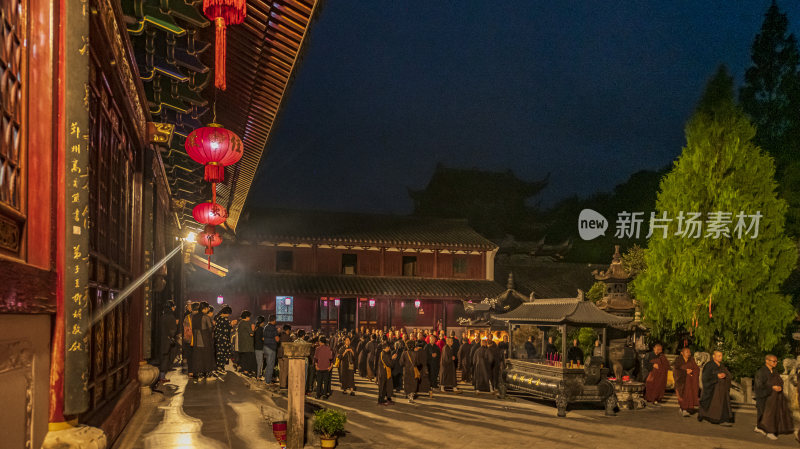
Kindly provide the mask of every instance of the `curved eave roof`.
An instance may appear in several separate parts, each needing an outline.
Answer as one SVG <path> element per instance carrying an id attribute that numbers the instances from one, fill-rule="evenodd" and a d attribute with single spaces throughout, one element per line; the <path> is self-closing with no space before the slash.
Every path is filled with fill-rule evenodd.
<path id="1" fill-rule="evenodd" d="M 538 299 L 521 305 L 512 311 L 504 314 L 492 315 L 497 319 L 510 322 L 534 324 L 570 324 L 590 326 L 594 325 L 598 326 L 619 325 L 630 322 L 632 318 L 619 317 L 600 310 L 596 305 L 591 302 L 577 298 L 556 298 L 554 299 Z"/>
<path id="2" fill-rule="evenodd" d="M 218 122 L 238 133 L 244 144 L 244 155 L 238 164 L 227 170 L 226 176 L 230 181 L 218 185 L 218 202 L 226 207 L 229 213 L 227 224 L 230 229 L 235 230 L 277 115 L 284 100 L 287 88 L 293 76 L 304 45 L 312 18 L 322 0 L 247 0 L 247 16 L 243 24 L 227 27 L 227 90 L 218 94 L 216 107 Z M 213 60 L 213 50 L 203 55 Z"/>

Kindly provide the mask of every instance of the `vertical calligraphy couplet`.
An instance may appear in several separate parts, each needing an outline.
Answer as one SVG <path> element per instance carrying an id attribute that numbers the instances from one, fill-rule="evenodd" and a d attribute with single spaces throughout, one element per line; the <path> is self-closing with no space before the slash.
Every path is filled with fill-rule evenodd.
<path id="1" fill-rule="evenodd" d="M 88 378 L 90 326 L 90 308 L 88 291 L 89 259 L 89 231 L 88 227 L 89 181 L 89 20 L 88 0 L 65 2 L 64 50 L 63 61 L 65 65 L 64 94 L 64 124 L 65 190 L 65 228 L 64 275 L 62 287 L 64 291 L 65 333 L 64 411 L 67 415 L 76 415 L 89 409 Z"/>

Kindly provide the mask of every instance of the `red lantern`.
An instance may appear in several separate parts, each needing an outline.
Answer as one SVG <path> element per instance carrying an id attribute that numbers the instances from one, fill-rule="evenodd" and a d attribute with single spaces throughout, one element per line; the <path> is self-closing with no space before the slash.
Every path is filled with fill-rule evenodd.
<path id="1" fill-rule="evenodd" d="M 216 226 L 225 222 L 228 217 L 228 213 L 226 209 L 217 203 L 209 202 L 204 202 L 197 205 L 193 208 L 192 215 L 197 222 L 206 225 Z"/>
<path id="2" fill-rule="evenodd" d="M 204 232 L 197 235 L 197 243 L 201 245 L 206 247 L 205 254 L 208 255 L 208 268 L 210 269 L 211 261 L 210 263 L 211 257 L 214 253 L 213 248 L 220 245 L 222 243 L 222 239 L 216 231 L 214 225 L 206 225 Z"/>
<path id="3" fill-rule="evenodd" d="M 215 67 L 215 86 L 222 90 L 226 90 L 225 62 L 226 56 L 226 25 L 242 24 L 246 16 L 246 0 L 203 0 L 203 12 L 209 20 L 214 21 L 216 32 Z"/>
<path id="4" fill-rule="evenodd" d="M 217 124 L 212 123 L 208 126 L 196 129 L 190 133 L 185 142 L 185 148 L 188 155 L 196 162 L 205 165 L 204 179 L 209 182 L 215 183 L 224 181 L 224 165 L 230 165 L 228 161 L 238 161 L 241 157 L 243 150 L 242 140 L 233 132 L 224 128 Z M 230 152 L 235 154 L 229 156 Z"/>

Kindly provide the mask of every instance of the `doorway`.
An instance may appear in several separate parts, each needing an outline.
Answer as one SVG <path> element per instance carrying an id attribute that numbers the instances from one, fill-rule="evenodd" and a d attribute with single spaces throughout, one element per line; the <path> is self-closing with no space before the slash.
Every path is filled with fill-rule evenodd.
<path id="1" fill-rule="evenodd" d="M 340 330 L 355 330 L 356 324 L 356 298 L 341 298 L 340 301 L 339 317 L 338 324 Z"/>

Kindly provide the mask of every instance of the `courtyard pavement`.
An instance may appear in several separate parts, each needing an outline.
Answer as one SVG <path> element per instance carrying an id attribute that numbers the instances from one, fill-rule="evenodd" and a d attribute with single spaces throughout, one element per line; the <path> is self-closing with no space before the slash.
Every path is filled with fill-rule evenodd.
<path id="1" fill-rule="evenodd" d="M 558 418 L 553 404 L 517 397 L 502 401 L 487 393 L 476 395 L 469 386 L 461 395 L 447 393 L 418 399 L 415 405 L 397 396 L 394 406 L 377 406 L 377 386 L 357 377 L 357 396 L 344 395 L 336 388 L 337 383 L 334 373 L 333 393 L 327 401 L 307 397 L 307 414 L 317 407 L 334 407 L 347 412 L 347 435 L 339 438 L 339 449 L 379 449 L 454 448 L 458 449 L 519 448 L 662 448 L 666 447 L 717 448 L 766 448 L 799 446 L 792 435 L 783 435 L 775 442 L 753 432 L 756 411 L 748 406 L 736 408 L 736 422 L 733 427 L 727 428 L 680 417 L 674 397 L 668 396 L 663 406 L 634 411 L 621 411 L 614 417 L 605 417 L 602 408 L 588 406 L 571 408 L 565 418 Z M 183 375 L 170 373 L 170 387 L 160 387 L 166 392 L 164 401 L 159 404 L 144 404 L 113 447 L 117 449 L 174 449 L 183 448 L 214 449 L 277 448 L 268 421 L 286 408 L 286 397 L 257 382 L 228 371 L 223 380 L 193 383 Z M 313 440 L 306 447 L 318 447 Z"/>

